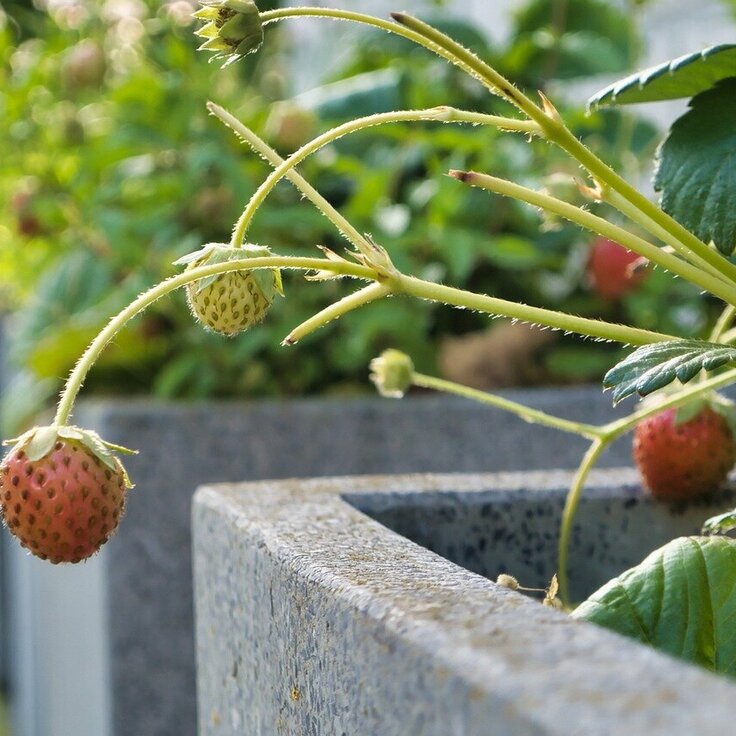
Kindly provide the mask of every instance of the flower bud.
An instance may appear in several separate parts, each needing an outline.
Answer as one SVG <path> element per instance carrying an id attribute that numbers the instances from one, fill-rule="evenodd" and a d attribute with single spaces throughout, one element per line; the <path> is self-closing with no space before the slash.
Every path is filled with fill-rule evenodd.
<path id="1" fill-rule="evenodd" d="M 519 590 L 520 586 L 517 579 L 510 575 L 506 574 L 500 574 L 497 579 L 497 584 L 504 587 L 508 588 L 512 590 Z"/>
<path id="2" fill-rule="evenodd" d="M 370 378 L 382 396 L 393 398 L 402 398 L 412 383 L 414 370 L 414 366 L 409 356 L 397 350 L 388 349 L 378 357 L 373 359 L 370 364 L 371 373 Z"/>
<path id="3" fill-rule="evenodd" d="M 257 50 L 262 46 L 264 36 L 263 27 L 258 9 L 253 0 L 200 0 L 202 8 L 194 13 L 194 17 L 207 22 L 195 33 L 206 39 L 198 49 L 216 52 L 213 58 L 224 59 L 224 67 Z"/>

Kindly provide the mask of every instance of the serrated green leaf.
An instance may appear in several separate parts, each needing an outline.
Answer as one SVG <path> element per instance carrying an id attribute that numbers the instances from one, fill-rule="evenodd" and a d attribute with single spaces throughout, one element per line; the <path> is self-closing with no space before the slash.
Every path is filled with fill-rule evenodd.
<path id="1" fill-rule="evenodd" d="M 58 427 L 54 426 L 47 426 L 34 429 L 33 436 L 25 449 L 28 459 L 35 462 L 49 454 L 58 438 Z"/>
<path id="2" fill-rule="evenodd" d="M 736 361 L 736 348 L 724 345 L 695 340 L 674 340 L 666 342 L 652 344 L 639 348 L 609 371 L 604 378 L 603 387 L 613 389 L 614 404 L 633 394 L 645 396 L 667 385 L 676 379 L 685 384 L 696 376 L 701 370 L 711 371 Z"/>
<path id="3" fill-rule="evenodd" d="M 736 639 L 733 635 L 733 622 L 736 617 L 736 587 L 733 582 L 736 565 L 736 541 L 723 537 L 690 537 L 676 539 L 648 556 L 642 563 L 606 584 L 573 612 L 573 617 L 594 623 L 653 646 L 672 655 L 700 665 L 721 674 L 736 676 Z"/>
<path id="4" fill-rule="evenodd" d="M 736 77 L 721 82 L 711 89 L 696 96 L 690 103 L 690 110 L 674 124 L 668 137 L 660 148 L 654 188 L 661 193 L 661 208 L 705 242 L 713 241 L 723 254 L 730 256 L 736 246 L 736 127 Z"/>
<path id="5" fill-rule="evenodd" d="M 588 109 L 593 110 L 606 105 L 640 103 L 692 97 L 710 88 L 723 79 L 736 76 L 736 44 L 723 44 L 707 48 L 700 52 L 692 53 L 633 74 L 608 86 L 591 97 L 588 102 Z"/>

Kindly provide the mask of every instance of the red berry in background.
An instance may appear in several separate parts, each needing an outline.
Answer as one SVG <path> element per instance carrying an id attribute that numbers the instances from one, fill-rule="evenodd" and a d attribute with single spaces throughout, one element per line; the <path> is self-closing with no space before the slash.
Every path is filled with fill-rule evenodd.
<path id="1" fill-rule="evenodd" d="M 730 424 L 725 417 L 708 406 L 705 406 L 687 421 L 678 421 L 678 410 L 668 409 L 641 422 L 635 430 L 633 450 L 635 462 L 641 474 L 644 486 L 657 499 L 668 501 L 686 501 L 705 495 L 719 487 L 726 479 L 736 460 L 736 445 Z"/>
<path id="2" fill-rule="evenodd" d="M 78 562 L 91 556 L 110 538 L 122 518 L 129 483 L 123 465 L 109 451 L 109 446 L 94 433 L 73 427 L 37 427 L 21 437 L 0 465 L 0 512 L 8 530 L 33 554 L 52 563 Z"/>
<path id="3" fill-rule="evenodd" d="M 18 192 L 12 196 L 10 201 L 11 209 L 15 216 L 17 229 L 20 234 L 28 238 L 37 237 L 43 233 L 43 227 L 39 219 L 34 212 L 34 196 L 26 192 Z"/>
<path id="4" fill-rule="evenodd" d="M 591 288 L 604 299 L 615 300 L 634 290 L 646 276 L 646 270 L 634 266 L 641 257 L 619 244 L 606 238 L 599 237 L 592 245 L 586 271 Z"/>

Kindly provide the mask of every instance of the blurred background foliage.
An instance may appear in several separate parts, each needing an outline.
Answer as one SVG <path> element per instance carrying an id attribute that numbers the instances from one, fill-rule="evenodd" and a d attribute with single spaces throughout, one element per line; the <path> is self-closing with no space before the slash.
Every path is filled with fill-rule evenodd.
<path id="1" fill-rule="evenodd" d="M 175 272 L 170 262 L 207 242 L 229 240 L 230 227 L 269 168 L 204 111 L 207 98 L 226 106 L 285 155 L 316 134 L 348 118 L 385 110 L 446 104 L 507 115 L 507 107 L 457 71 L 397 37 L 368 32 L 341 50 L 342 68 L 317 89 L 296 95 L 290 83 L 291 43 L 299 24 L 270 29 L 262 52 L 221 72 L 195 51 L 188 0 L 39 0 L 4 3 L 0 15 L 0 93 L 2 164 L 0 174 L 0 302 L 11 313 L 9 356 L 16 376 L 8 394 L 9 419 L 16 424 L 53 396 L 76 359 L 107 319 L 147 286 Z M 402 271 L 511 299 L 688 335 L 702 331 L 709 308 L 690 287 L 655 271 L 631 294 L 613 300 L 598 296 L 585 272 L 592 237 L 563 223 L 544 220 L 532 209 L 464 187 L 443 175 L 451 168 L 482 170 L 581 200 L 572 180 L 580 174 L 552 147 L 488 129 L 424 124 L 385 127 L 344 139 L 302 165 L 301 171 L 358 226 L 386 246 Z M 350 284 L 309 284 L 290 275 L 285 300 L 280 300 L 263 326 L 231 341 L 208 334 L 192 323 L 181 294 L 162 301 L 123 332 L 89 377 L 87 391 L 96 394 L 151 394 L 165 399 L 365 392 L 368 360 L 389 345 L 411 353 L 420 371 L 440 372 L 480 386 L 596 380 L 613 359 L 618 348 L 491 322 L 484 316 L 397 298 L 362 309 L 290 350 L 278 345 L 292 327 L 346 292 Z M 635 1 L 622 6 L 599 0 L 530 0 L 517 12 L 509 41 L 496 46 L 451 3 L 428 3 L 424 16 L 463 41 L 528 90 L 545 89 L 550 83 L 598 74 L 619 74 L 635 67 L 640 49 Z M 316 254 L 315 243 L 338 249 L 344 246 L 324 218 L 283 183 L 257 215 L 249 238 L 284 254 Z M 554 98 L 578 135 L 626 173 L 637 178 L 658 142 L 658 132 L 632 117 L 615 112 L 593 114 Z M 258 1 L 262 10 L 279 4 Z"/>

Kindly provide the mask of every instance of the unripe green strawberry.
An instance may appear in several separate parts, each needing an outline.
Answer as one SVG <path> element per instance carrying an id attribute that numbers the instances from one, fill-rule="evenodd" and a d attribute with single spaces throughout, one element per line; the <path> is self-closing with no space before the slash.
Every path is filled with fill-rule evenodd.
<path id="1" fill-rule="evenodd" d="M 123 515 L 127 490 L 131 487 L 121 461 L 111 453 L 111 449 L 124 450 L 101 440 L 95 433 L 74 427 L 51 427 L 33 428 L 17 440 L 0 465 L 0 512 L 7 527 L 31 553 L 52 563 L 71 562 L 76 563 L 93 555 L 113 534 Z"/>
<path id="2" fill-rule="evenodd" d="M 686 501 L 702 496 L 719 487 L 726 479 L 736 460 L 736 444 L 731 424 L 723 413 L 724 407 L 715 405 L 719 412 L 706 405 L 681 410 L 668 409 L 641 422 L 635 430 L 633 451 L 636 464 L 641 474 L 645 486 L 655 498 L 667 501 Z"/>
<path id="3" fill-rule="evenodd" d="M 261 322 L 277 294 L 283 294 L 280 271 L 276 269 L 258 269 L 250 271 L 235 271 L 208 277 L 192 283 L 186 287 L 189 306 L 196 319 L 207 329 L 224 336 L 232 337 Z M 221 244 L 209 244 L 202 249 L 178 260 L 176 264 L 187 264 L 188 269 L 236 260 L 271 256 L 269 248 L 251 245 L 239 249 Z"/>

